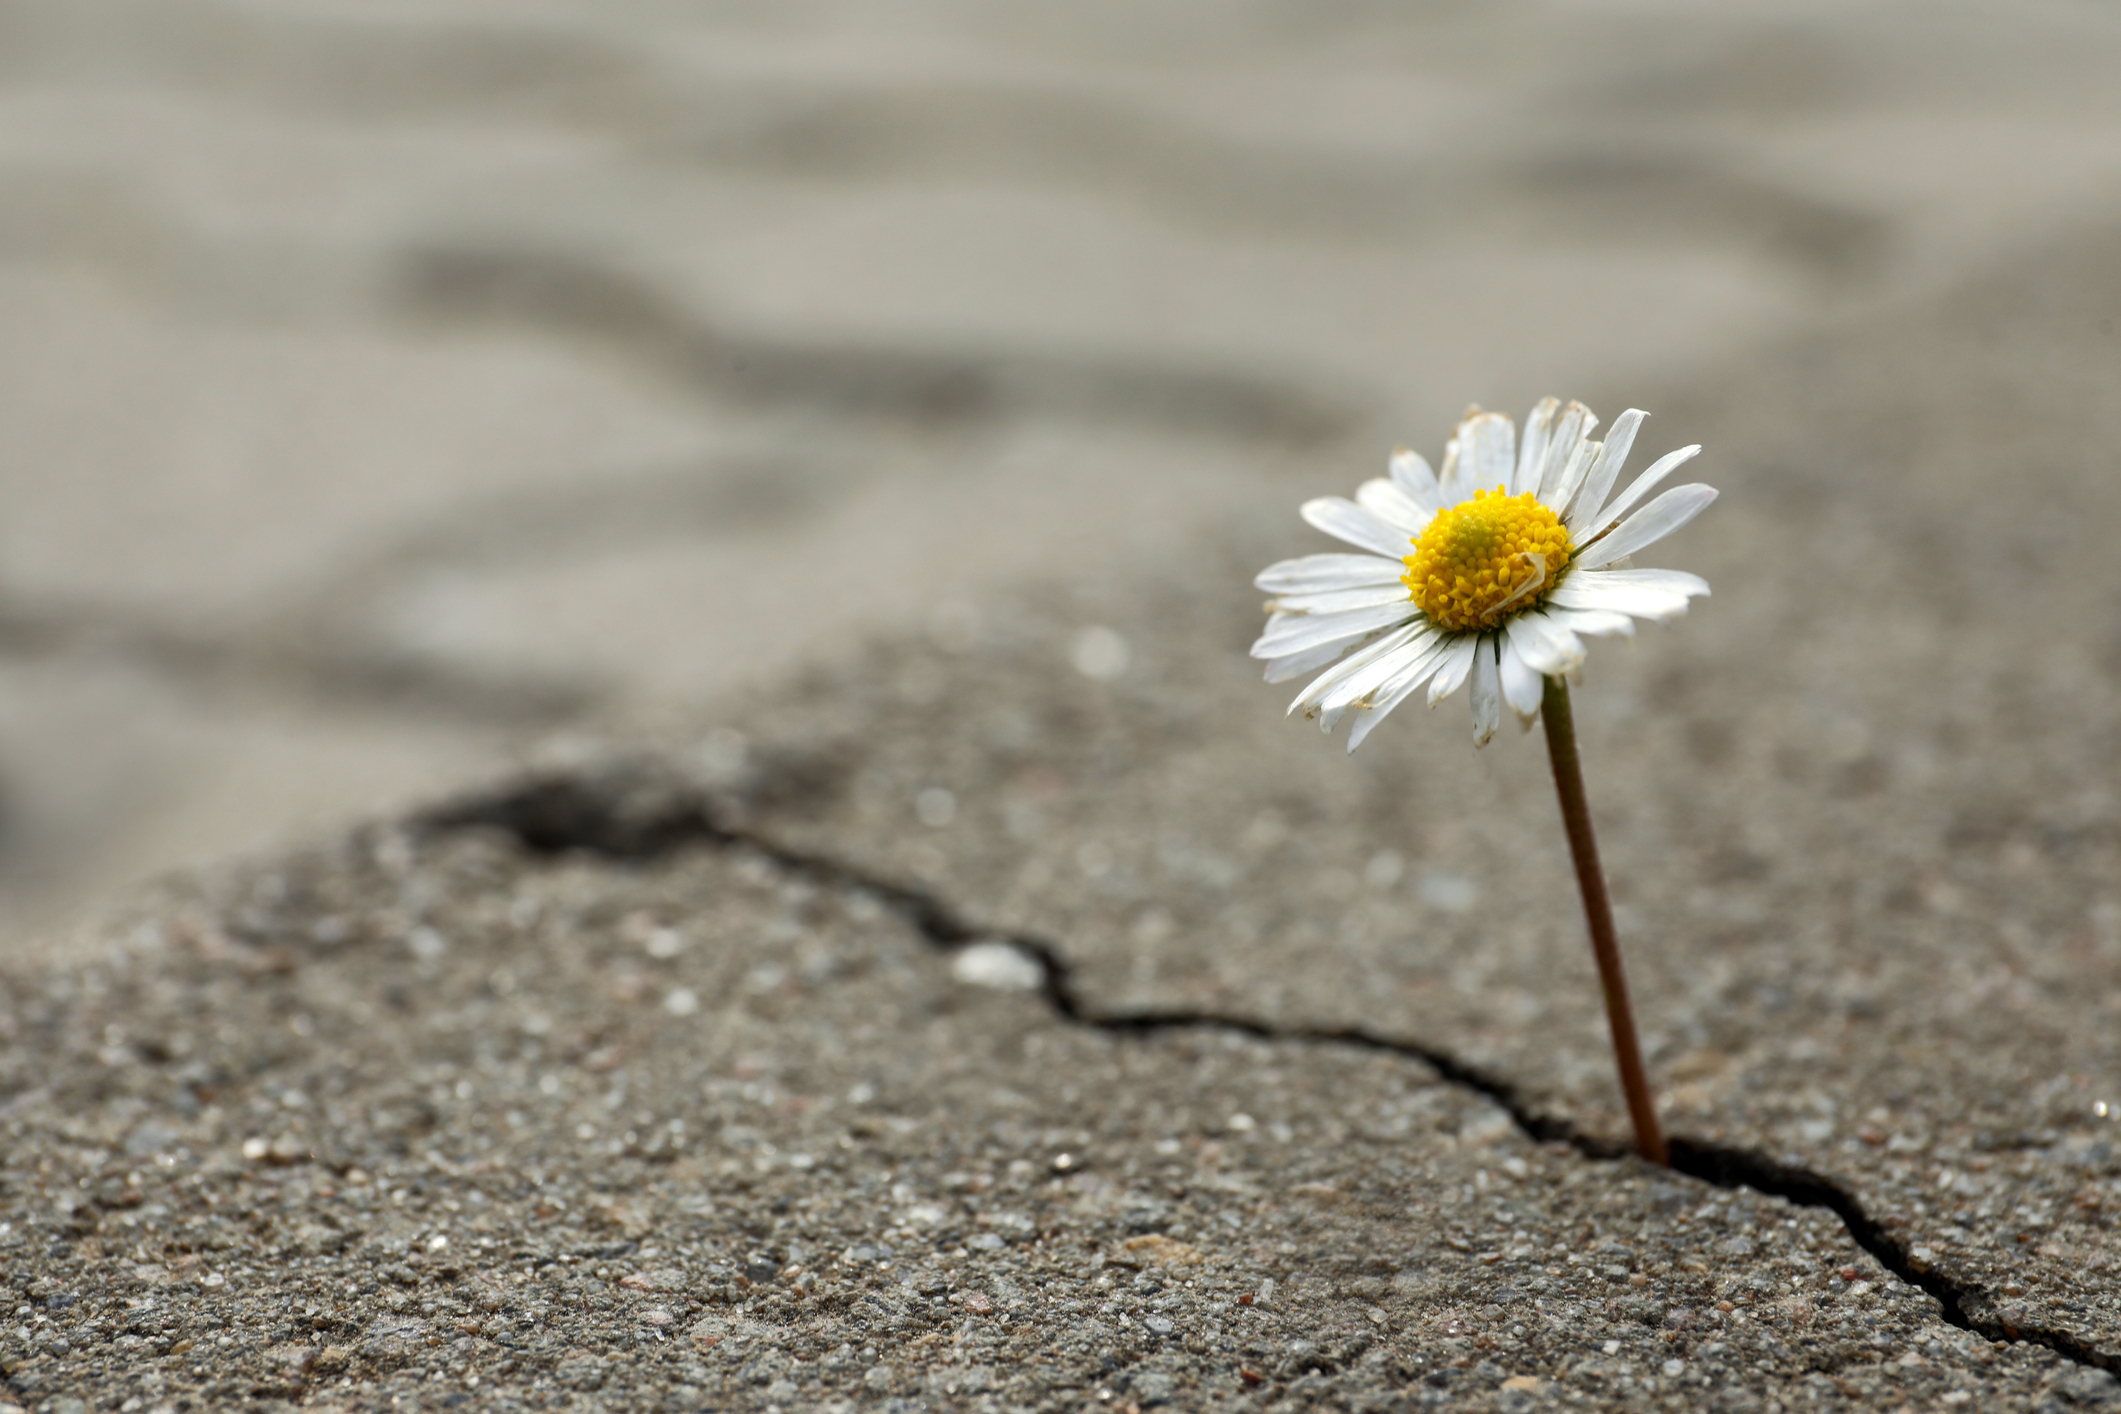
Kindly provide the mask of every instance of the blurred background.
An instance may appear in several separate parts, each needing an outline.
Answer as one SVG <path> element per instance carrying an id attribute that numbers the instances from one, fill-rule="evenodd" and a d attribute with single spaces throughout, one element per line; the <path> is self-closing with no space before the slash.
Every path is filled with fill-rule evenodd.
<path id="1" fill-rule="evenodd" d="M 419 0 L 0 0 L 0 948 L 20 947 L 145 874 L 272 843 L 463 786 L 552 741 L 770 712 L 773 681 L 878 631 L 964 632 L 994 587 L 1169 562 L 1224 519 L 1351 487 L 1401 441 L 1433 454 L 1467 400 L 1521 412 L 1546 391 L 1583 397 L 1608 417 L 1710 358 L 1879 313 L 2121 209 L 2121 10 L 2098 3 L 1387 3 L 1377 0 L 1026 4 L 986 0 Z"/>

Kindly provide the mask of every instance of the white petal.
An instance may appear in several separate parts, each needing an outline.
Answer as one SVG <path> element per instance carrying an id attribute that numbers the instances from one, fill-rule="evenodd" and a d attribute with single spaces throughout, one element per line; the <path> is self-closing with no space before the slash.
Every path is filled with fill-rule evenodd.
<path id="1" fill-rule="evenodd" d="M 1402 448 L 1395 452 L 1390 463 L 1390 477 L 1420 506 L 1432 513 L 1443 508 L 1444 502 L 1436 475 L 1427 462 L 1418 453 Z"/>
<path id="2" fill-rule="evenodd" d="M 1392 708 L 1396 708 L 1425 683 L 1451 653 L 1451 639 L 1438 634 L 1421 646 L 1421 654 L 1407 658 L 1398 670 L 1360 701 L 1349 705 L 1355 712 L 1355 725 L 1350 729 L 1346 747 L 1354 751 Z M 1331 719 L 1338 719 L 1341 713 L 1334 709 Z"/>
<path id="3" fill-rule="evenodd" d="M 1441 661 L 1448 656 L 1450 645 L 1448 641 L 1439 639 L 1424 661 L 1413 665 L 1396 676 L 1361 710 L 1350 731 L 1347 749 L 1351 754 L 1379 722 L 1422 685 L 1437 669 Z"/>
<path id="4" fill-rule="evenodd" d="M 1322 592 L 1397 582 L 1405 570 L 1404 559 L 1387 559 L 1366 555 L 1322 553 L 1282 561 L 1268 567 L 1254 581 L 1256 587 L 1271 594 Z"/>
<path id="5" fill-rule="evenodd" d="M 1309 684 L 1291 704 L 1288 713 L 1311 712 L 1335 686 L 1366 665 L 1402 652 L 1425 632 L 1432 632 L 1425 619 L 1404 625 L 1357 649 Z"/>
<path id="6" fill-rule="evenodd" d="M 1563 517 L 1565 523 L 1579 542 L 1588 538 L 1579 528 L 1591 521 L 1602 507 L 1620 468 L 1620 461 L 1606 455 L 1601 444 L 1599 455 L 1594 459 Z"/>
<path id="7" fill-rule="evenodd" d="M 1586 655 L 1582 643 L 1567 627 L 1539 611 L 1518 614 L 1505 623 L 1505 636 L 1509 644 L 1527 664 L 1541 674 L 1560 675 L 1575 671 Z"/>
<path id="8" fill-rule="evenodd" d="M 1482 640 L 1477 635 L 1465 634 L 1451 640 L 1429 685 L 1428 705 L 1432 707 L 1458 689 L 1465 681 L 1472 669 L 1475 655 Z"/>
<path id="9" fill-rule="evenodd" d="M 1712 593 L 1708 582 L 1699 575 L 1684 571 L 1664 568 L 1641 568 L 1621 570 L 1602 570 L 1589 573 L 1584 577 L 1590 582 L 1602 586 L 1623 586 L 1648 588 L 1685 597 L 1707 597 Z"/>
<path id="10" fill-rule="evenodd" d="M 1632 446 L 1636 431 L 1647 414 L 1631 409 L 1616 425 L 1616 434 L 1625 423 L 1625 438 L 1608 437 L 1599 455 L 1587 472 L 1581 485 L 1562 510 L 1564 520 L 1579 543 L 1589 538 L 1589 532 L 1581 530 L 1599 514 Z"/>
<path id="11" fill-rule="evenodd" d="M 1618 608 L 1619 613 L 1636 613 L 1627 604 L 1633 598 L 1685 601 L 1710 592 L 1710 582 L 1682 570 L 1584 570 L 1581 575 L 1567 575 L 1545 602 L 1579 608 Z"/>
<path id="12" fill-rule="evenodd" d="M 1602 443 L 1591 440 L 1580 441 L 1566 463 L 1556 474 L 1554 485 L 1541 495 L 1542 503 L 1566 520 L 1566 513 L 1569 503 L 1577 494 L 1586 475 L 1602 451 Z"/>
<path id="13" fill-rule="evenodd" d="M 1279 596 L 1268 603 L 1269 612 L 1277 614 L 1324 614 L 1367 608 L 1395 602 L 1408 603 L 1411 596 L 1403 583 L 1376 585 L 1350 589 Z"/>
<path id="14" fill-rule="evenodd" d="M 1600 636 L 1633 636 L 1634 621 L 1627 613 L 1608 609 L 1566 609 L 1553 604 L 1550 599 L 1548 614 L 1577 635 Z"/>
<path id="15" fill-rule="evenodd" d="M 1418 637 L 1407 644 L 1384 665 L 1390 670 L 1376 676 L 1365 694 L 1335 694 L 1335 701 L 1322 703 L 1317 713 L 1322 730 L 1330 731 L 1349 708 L 1365 701 L 1374 701 L 1377 695 L 1407 674 L 1417 674 L 1424 679 L 1432 672 L 1443 640 L 1431 629 L 1425 637 Z"/>
<path id="16" fill-rule="evenodd" d="M 1265 672 L 1265 682 L 1280 684 L 1332 662 L 1346 650 L 1346 644 L 1332 643 L 1301 652 L 1274 658 L 1268 661 Z"/>
<path id="17" fill-rule="evenodd" d="M 1497 660 L 1497 643 L 1492 636 L 1482 635 L 1476 641 L 1476 650 L 1470 679 L 1469 696 L 1474 724 L 1475 746 L 1484 746 L 1492 738 L 1500 723 L 1501 699 Z"/>
<path id="18" fill-rule="evenodd" d="M 1447 506 L 1455 505 L 1466 498 L 1465 479 L 1460 453 L 1462 449 L 1460 439 L 1455 434 L 1447 443 L 1439 475 L 1439 487 L 1443 504 Z"/>
<path id="19" fill-rule="evenodd" d="M 1386 681 L 1426 650 L 1435 630 L 1424 620 L 1416 620 L 1395 630 L 1355 654 L 1310 685 L 1297 703 L 1302 706 L 1344 706 Z"/>
<path id="20" fill-rule="evenodd" d="M 1632 408 L 1624 412 L 1607 431 L 1604 443 L 1616 467 L 1624 465 L 1629 455 L 1640 428 L 1649 415 L 1645 410 Z"/>
<path id="21" fill-rule="evenodd" d="M 1508 487 L 1514 470 L 1514 427 L 1505 415 L 1489 412 L 1474 412 L 1459 427 L 1461 474 L 1468 497 L 1474 491 Z"/>
<path id="22" fill-rule="evenodd" d="M 1566 469 L 1598 424 L 1598 418 L 1580 402 L 1572 401 L 1563 411 L 1556 423 L 1546 460 L 1537 486 L 1528 488 L 1539 492 L 1543 503 L 1552 504 L 1547 498 L 1549 488 L 1559 483 Z"/>
<path id="23" fill-rule="evenodd" d="M 1314 698 L 1321 728 L 1330 731 L 1345 711 L 1371 700 L 1406 674 L 1416 672 L 1426 679 L 1441 648 L 1440 637 L 1430 630 L 1411 639 L 1394 652 L 1375 657 L 1356 671 L 1341 676 L 1328 691 Z"/>
<path id="24" fill-rule="evenodd" d="M 1620 496 L 1615 499 L 1593 517 L 1583 519 L 1581 531 L 1572 531 L 1581 542 L 1588 543 L 1625 515 L 1676 468 L 1696 455 L 1702 449 L 1697 444 L 1668 454 L 1654 463 Z"/>
<path id="25" fill-rule="evenodd" d="M 1543 692 L 1543 679 L 1540 673 L 1526 662 L 1506 637 L 1498 643 L 1499 673 L 1503 698 L 1519 719 L 1521 726 L 1527 729 L 1539 713 Z"/>
<path id="26" fill-rule="evenodd" d="M 1405 602 L 1333 614 L 1276 614 L 1270 618 L 1262 635 L 1250 648 L 1251 657 L 1274 658 L 1305 651 L 1335 641 L 1351 642 L 1377 630 L 1397 625 L 1418 614 L 1411 604 Z"/>
<path id="27" fill-rule="evenodd" d="M 1687 604 L 1685 597 L 1657 589 L 1628 586 L 1608 586 L 1602 583 L 1604 574 L 1590 573 L 1576 577 L 1553 593 L 1548 600 L 1550 606 L 1570 612 L 1616 612 L 1660 622 L 1680 617 L 1686 612 Z"/>
<path id="28" fill-rule="evenodd" d="M 1582 570 L 1593 570 L 1636 553 L 1681 528 L 1716 498 L 1716 490 L 1705 485 L 1692 484 L 1668 490 L 1585 549 L 1575 559 L 1575 567 Z"/>
<path id="29" fill-rule="evenodd" d="M 1561 406 L 1558 399 L 1549 397 L 1542 400 L 1527 417 L 1520 446 L 1516 473 L 1510 488 L 1512 495 L 1528 491 L 1538 492 L 1544 474 L 1547 455 L 1553 432 L 1553 422 Z"/>
<path id="30" fill-rule="evenodd" d="M 1709 594 L 1707 581 L 1684 571 L 1661 569 L 1598 570 L 1569 575 L 1553 592 L 1547 603 L 1561 609 L 1622 613 L 1655 621 L 1665 621 L 1685 614 L 1689 596 Z"/>
<path id="31" fill-rule="evenodd" d="M 1599 455 L 1587 472 L 1573 499 L 1573 507 L 1564 504 L 1563 513 L 1572 527 L 1595 513 L 1627 459 L 1641 425 L 1649 414 L 1639 409 L 1629 409 L 1617 419 L 1604 438 Z"/>
<path id="32" fill-rule="evenodd" d="M 1307 523 L 1342 540 L 1383 556 L 1402 557 L 1411 551 L 1411 537 L 1355 503 L 1340 497 L 1322 497 L 1306 502 L 1299 512 Z"/>
<path id="33" fill-rule="evenodd" d="M 1433 517 L 1432 512 L 1425 510 L 1405 491 L 1394 482 L 1383 478 L 1376 478 L 1363 483 L 1356 495 L 1357 503 L 1407 535 L 1410 541 L 1420 535 Z"/>

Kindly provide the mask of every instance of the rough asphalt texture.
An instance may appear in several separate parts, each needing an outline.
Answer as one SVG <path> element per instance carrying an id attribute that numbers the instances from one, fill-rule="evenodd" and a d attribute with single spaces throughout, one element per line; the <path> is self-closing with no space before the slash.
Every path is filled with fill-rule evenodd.
<path id="1" fill-rule="evenodd" d="M 205 1407 L 258 1398 L 343 1407 L 1513 1408 L 2099 1407 L 2121 1401 L 2113 1277 L 2117 819 L 2111 785 L 2121 576 L 2102 552 L 2121 487 L 2101 458 L 2121 411 L 2082 358 L 2121 318 L 2121 277 L 2102 229 L 1907 315 L 1705 374 L 1650 425 L 1733 449 L 1714 467 L 1728 496 L 1663 558 L 1707 572 L 1719 592 L 1684 623 L 1597 654 L 1578 709 L 1656 1076 L 1690 1177 L 1611 1157 L 1619 1125 L 1542 762 L 1529 741 L 1472 752 L 1460 703 L 1395 724 L 1350 762 L 1250 682 L 1248 568 L 1307 543 L 1296 522 L 1231 525 L 1222 549 L 1124 581 L 1016 598 L 735 706 L 723 726 L 653 747 L 597 752 L 314 849 L 169 885 L 67 960 L 10 975 L 5 1027 L 6 1388 L 23 1409 Z M 1932 378 L 1896 395 L 1888 371 L 1921 356 Z"/>
<path id="2" fill-rule="evenodd" d="M 536 856 L 491 833 L 430 840 L 385 828 L 164 900 L 90 965 L 24 986 L 10 1036 L 6 1257 L 15 1308 L 4 1348 L 9 1392 L 25 1408 L 216 1408 L 265 1399 L 329 1408 L 1541 1408 L 1752 1408 L 1908 1398 L 1991 1407 L 2104 1392 L 2110 1379 L 2028 1346 L 1999 1346 L 1939 1321 L 1935 1304 L 1864 1257 L 1831 1215 L 1531 1142 L 1495 1104 L 1397 1055 L 1187 1027 L 1136 1035 L 1067 1022 L 985 953 L 948 956 L 876 890 L 834 884 L 744 847 L 683 847 L 646 866 Z"/>
<path id="3" fill-rule="evenodd" d="M 1718 373 L 1645 431 L 1657 450 L 1685 439 L 1734 450 L 1701 472 L 1727 494 L 1657 558 L 1705 572 L 1717 592 L 1685 622 L 1594 653 L 1577 714 L 1651 1054 L 1677 1128 L 1851 1178 L 1920 1263 L 1980 1278 L 1984 1321 L 2067 1327 L 2121 1348 L 2114 1152 L 2121 1072 L 2121 799 L 2111 764 L 2121 752 L 2121 581 L 2099 547 L 2121 516 L 2121 485 L 2102 450 L 2121 438 L 2121 410 L 2091 349 L 2121 326 L 2121 271 L 2101 230 L 1905 317 Z M 1201 596 L 1202 564 L 1079 609 L 1126 622 L 1139 662 L 1110 687 L 1049 688 L 1035 673 L 1041 649 L 864 663 L 761 722 L 776 747 L 809 764 L 812 794 L 754 812 L 762 833 L 896 877 L 925 878 L 976 918 L 1052 940 L 1076 960 L 1086 988 L 1123 1009 L 1241 1015 L 1286 1028 L 1365 1028 L 1420 1040 L 1511 1079 L 1532 1106 L 1609 1135 L 1624 1131 L 1587 950 L 1573 927 L 1574 891 L 1537 737 L 1471 753 L 1463 703 L 1415 713 L 1352 762 L 1276 710 L 1293 691 L 1233 690 L 1253 606 Z M 921 790 L 941 786 L 960 802 L 947 830 L 901 828 Z M 1270 538 L 1285 553 L 1321 539 L 1295 525 Z M 1921 360 L 1929 376 L 1914 392 L 1890 372 Z"/>
<path id="4" fill-rule="evenodd" d="M 1146 35 L 1111 15 L 1059 37 L 1032 11 L 904 29 L 851 9 L 695 31 L 642 5 L 505 32 L 476 5 L 410 20 L 172 5 L 157 30 L 89 5 L 0 8 L 0 101 L 31 160 L 0 168 L 7 772 L 11 908 L 34 914 L 42 859 L 88 860 L 59 893 L 415 782 L 438 804 L 162 883 L 88 927 L 12 937 L 0 959 L 0 1414 L 224 1409 L 2121 1409 L 2121 781 L 2121 475 L 2121 229 L 2107 201 L 2114 36 L 2092 11 L 1792 13 L 1786 21 L 1548 12 L 1523 48 L 1473 11 L 1422 30 L 1358 4 L 1292 42 L 1271 11 Z M 1694 440 L 1724 500 L 1654 556 L 1714 582 L 1689 620 L 1595 649 L 1576 712 L 1676 1174 L 1630 1161 L 1539 742 L 1471 749 L 1463 701 L 1388 723 L 1353 761 L 1281 710 L 1247 658 L 1261 564 L 1320 547 L 1293 507 L 1377 472 L 1395 438 L 1432 453 L 1461 397 L 1648 406 L 1643 456 Z M 574 732 L 527 773 L 475 768 L 556 727 Z"/>

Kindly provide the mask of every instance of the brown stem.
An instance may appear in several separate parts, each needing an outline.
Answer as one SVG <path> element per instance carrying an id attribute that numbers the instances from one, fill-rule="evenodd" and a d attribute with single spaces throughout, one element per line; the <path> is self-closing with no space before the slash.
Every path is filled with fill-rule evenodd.
<path id="1" fill-rule="evenodd" d="M 1634 1129 L 1636 1150 L 1644 1159 L 1662 1166 L 1670 1165 L 1643 1064 L 1608 895 L 1599 859 L 1577 751 L 1567 684 L 1560 676 L 1545 677 L 1542 713 L 1563 820 L 1584 903 L 1593 949 L 1599 970 L 1620 1079 Z"/>

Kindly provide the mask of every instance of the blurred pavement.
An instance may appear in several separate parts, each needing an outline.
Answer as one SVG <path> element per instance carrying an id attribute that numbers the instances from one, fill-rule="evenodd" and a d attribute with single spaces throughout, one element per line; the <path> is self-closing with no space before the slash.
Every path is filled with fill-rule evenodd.
<path id="1" fill-rule="evenodd" d="M 806 661 L 834 661 L 877 629 L 954 628 L 995 585 L 1106 579 L 1126 565 L 1185 557 L 1191 531 L 1347 485 L 1401 439 L 1431 449 L 1466 400 L 1520 411 L 1550 389 L 1614 412 L 1712 359 L 1796 333 L 1825 337 L 2121 209 L 2121 16 L 2087 5 L 1448 5 L 1040 6 L 860 4 L 126 4 L 0 3 L 0 924 L 11 947 L 148 872 L 263 846 L 481 778 L 551 738 L 685 723 Z"/>

